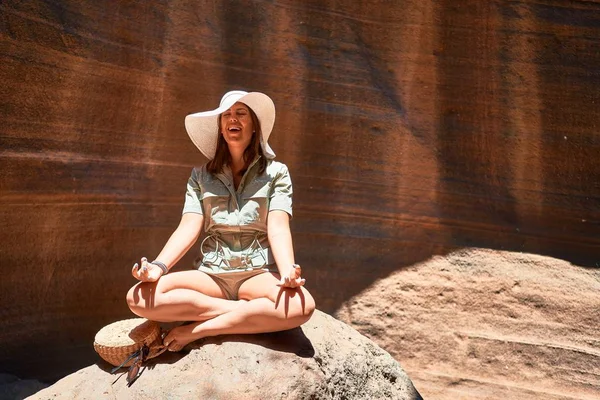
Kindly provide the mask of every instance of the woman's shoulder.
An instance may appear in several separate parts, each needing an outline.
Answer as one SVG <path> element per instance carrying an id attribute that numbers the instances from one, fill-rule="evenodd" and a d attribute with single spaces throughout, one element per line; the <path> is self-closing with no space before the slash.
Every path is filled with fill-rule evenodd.
<path id="1" fill-rule="evenodd" d="M 288 173 L 288 169 L 287 165 L 281 162 L 277 161 L 270 159 L 272 160 L 268 160 L 266 170 L 269 175 L 271 175 L 275 176 L 282 173 Z"/>
<path id="2" fill-rule="evenodd" d="M 207 163 L 205 163 L 200 165 L 194 166 L 192 167 L 191 176 L 193 178 L 197 180 L 199 180 L 203 177 L 207 176 L 208 172 L 207 171 Z"/>

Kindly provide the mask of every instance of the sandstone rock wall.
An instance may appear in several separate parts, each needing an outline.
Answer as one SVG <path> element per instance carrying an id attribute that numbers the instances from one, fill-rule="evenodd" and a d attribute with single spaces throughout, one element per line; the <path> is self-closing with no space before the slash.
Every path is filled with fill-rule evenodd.
<path id="1" fill-rule="evenodd" d="M 193 165 L 205 162 L 183 131 L 184 115 L 214 107 L 224 91 L 234 88 L 265 91 L 274 98 L 279 111 L 271 144 L 281 160 L 289 165 L 295 185 L 295 217 L 293 223 L 297 256 L 321 309 L 331 312 L 375 281 L 422 260 L 465 246 L 525 251 L 554 256 L 593 268 L 600 263 L 600 151 L 600 84 L 598 43 L 600 39 L 600 6 L 595 2 L 574 1 L 369 1 L 207 1 L 99 2 L 6 0 L 0 3 L 0 258 L 2 273 L 0 284 L 0 369 L 20 376 L 53 379 L 95 360 L 90 339 L 103 324 L 129 315 L 122 297 L 132 282 L 128 270 L 136 258 L 155 255 L 177 224 L 182 205 L 184 184 Z M 185 269 L 195 255 L 189 254 L 178 266 Z M 41 367 L 51 361 L 57 368 Z"/>

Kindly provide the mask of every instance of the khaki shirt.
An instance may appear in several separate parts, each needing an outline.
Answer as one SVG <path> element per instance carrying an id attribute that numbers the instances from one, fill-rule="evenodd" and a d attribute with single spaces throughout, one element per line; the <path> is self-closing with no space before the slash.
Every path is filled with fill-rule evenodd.
<path id="1" fill-rule="evenodd" d="M 267 218 L 270 210 L 283 210 L 292 216 L 292 183 L 286 165 L 269 159 L 264 174 L 258 174 L 257 158 L 244 174 L 237 190 L 235 191 L 231 169 L 226 165 L 223 172 L 213 175 L 207 171 L 206 164 L 201 167 L 194 168 L 188 181 L 183 214 L 190 212 L 204 215 L 204 228 L 206 235 L 200 246 L 202 258 L 197 261 L 197 268 L 208 273 L 223 273 L 242 270 L 261 269 L 276 271 L 267 236 Z"/>

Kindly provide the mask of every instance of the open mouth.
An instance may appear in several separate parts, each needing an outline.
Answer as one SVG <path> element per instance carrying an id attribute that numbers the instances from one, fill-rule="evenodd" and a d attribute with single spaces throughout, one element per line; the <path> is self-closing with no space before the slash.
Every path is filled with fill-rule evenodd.
<path id="1" fill-rule="evenodd" d="M 237 132 L 241 131 L 241 128 L 236 126 L 231 126 L 233 127 L 228 127 L 228 131 L 233 132 Z"/>

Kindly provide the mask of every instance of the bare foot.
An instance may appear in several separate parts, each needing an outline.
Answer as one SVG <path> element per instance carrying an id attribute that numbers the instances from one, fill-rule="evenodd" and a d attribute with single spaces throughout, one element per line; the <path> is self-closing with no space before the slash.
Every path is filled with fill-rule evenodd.
<path id="1" fill-rule="evenodd" d="M 186 325 L 182 325 L 174 328 L 170 330 L 163 340 L 163 344 L 167 347 L 169 351 L 176 352 L 180 351 L 188 344 L 200 338 L 199 334 L 192 331 L 203 322 L 193 322 Z"/>

